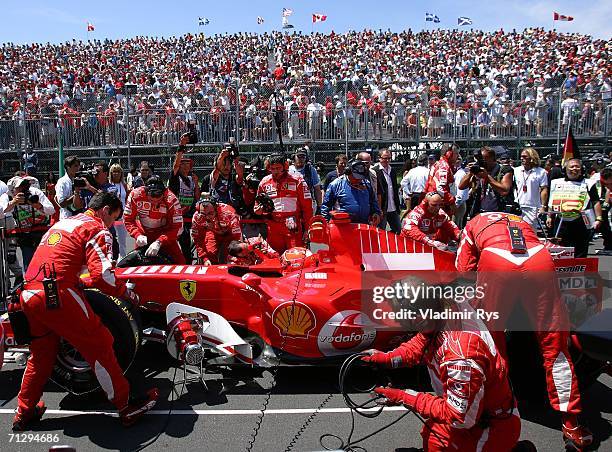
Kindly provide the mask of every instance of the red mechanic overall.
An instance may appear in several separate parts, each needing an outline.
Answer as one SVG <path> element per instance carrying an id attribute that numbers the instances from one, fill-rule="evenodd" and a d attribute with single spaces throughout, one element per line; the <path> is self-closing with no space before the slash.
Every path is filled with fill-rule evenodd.
<path id="1" fill-rule="evenodd" d="M 451 164 L 447 158 L 454 156 L 454 151 L 448 150 L 431 168 L 424 192 L 426 193 L 433 192 L 437 192 L 443 197 L 444 203 L 444 210 L 449 214 L 454 208 L 455 199 L 451 194 L 450 186 L 454 181 L 454 172 Z"/>
<path id="2" fill-rule="evenodd" d="M 456 261 L 457 271 L 478 271 L 478 285 L 486 284 L 485 296 L 475 304 L 487 311 L 499 313 L 499 325 L 489 328 L 502 355 L 506 352 L 504 328 L 516 301 L 520 300 L 535 326 L 535 332 L 543 358 L 549 399 L 553 408 L 561 412 L 564 422 L 563 428 L 565 437 L 580 441 L 583 446 L 591 442 L 590 432 L 577 424 L 577 414 L 581 411 L 580 394 L 572 360 L 568 350 L 569 322 L 556 279 L 554 263 L 548 250 L 539 240 L 530 225 L 517 216 L 504 213 L 491 212 L 480 214 L 468 222 L 462 234 Z M 509 232 L 509 226 L 520 228 L 527 250 L 523 253 L 513 252 Z"/>
<path id="3" fill-rule="evenodd" d="M 214 218 L 207 217 L 204 213 L 199 210 L 193 215 L 191 232 L 193 242 L 196 248 L 197 256 L 204 264 L 213 264 L 226 263 L 219 260 L 220 251 L 224 250 L 221 254 L 227 257 L 227 249 L 231 241 L 241 239 L 241 231 L 240 220 L 235 210 L 232 206 L 222 203 L 211 204 L 214 209 L 215 214 Z"/>
<path id="4" fill-rule="evenodd" d="M 271 174 L 263 178 L 258 188 L 258 194 L 263 193 L 267 194 L 274 202 L 275 209 L 272 213 L 272 220 L 268 224 L 268 231 L 267 240 L 271 247 L 280 254 L 290 248 L 304 245 L 303 237 L 304 229 L 309 222 L 313 215 L 311 195 L 307 185 L 303 178 L 291 175 L 285 170 L 279 179 L 275 180 Z"/>
<path id="5" fill-rule="evenodd" d="M 482 324 L 481 328 L 463 326 L 428 334 L 420 333 L 394 350 L 386 353 L 376 352 L 362 360 L 393 368 L 418 365 L 423 362 L 427 365 L 435 395 L 427 393 L 393 388 L 376 388 L 375 392 L 382 395 L 392 404 L 404 404 L 428 419 L 421 432 L 424 451 L 510 451 L 519 439 L 521 426 L 516 404 L 509 383 L 506 362 L 498 352 L 490 334 Z"/>
<path id="6" fill-rule="evenodd" d="M 175 264 L 185 264 L 185 259 L 178 243 L 178 237 L 181 233 L 183 228 L 182 210 L 178 200 L 172 192 L 166 189 L 160 199 L 151 198 L 146 192 L 146 187 L 138 187 L 131 192 L 126 202 L 124 214 L 124 223 L 129 234 L 136 240 L 140 236 L 145 236 L 149 244 L 157 241 L 161 244 L 161 248 L 167 253 Z"/>
<path id="7" fill-rule="evenodd" d="M 432 213 L 427 209 L 428 203 L 426 198 L 420 204 L 411 211 L 403 221 L 401 235 L 412 239 L 441 249 L 446 249 L 445 245 L 452 240 L 458 240 L 460 235 L 460 230 L 445 212 L 441 209 L 436 213 Z"/>
<path id="8" fill-rule="evenodd" d="M 18 398 L 18 416 L 31 417 L 40 401 L 45 384 L 51 375 L 58 351 L 61 337 L 77 348 L 90 365 L 107 396 L 120 411 L 128 406 L 129 385 L 116 359 L 113 349 L 113 337 L 89 305 L 82 290 L 83 283 L 78 276 L 85 265 L 89 269 L 91 285 L 106 294 L 130 299 L 131 295 L 122 281 L 115 279 L 112 263 L 112 236 L 101 220 L 90 211 L 58 222 L 44 235 L 34 255 L 26 275 L 27 282 L 21 295 L 22 307 L 28 319 L 33 340 L 30 346 L 31 355 L 26 368 Z M 58 309 L 48 309 L 42 283 L 43 272 L 38 270 L 45 263 L 53 263 L 56 271 L 60 305 Z"/>

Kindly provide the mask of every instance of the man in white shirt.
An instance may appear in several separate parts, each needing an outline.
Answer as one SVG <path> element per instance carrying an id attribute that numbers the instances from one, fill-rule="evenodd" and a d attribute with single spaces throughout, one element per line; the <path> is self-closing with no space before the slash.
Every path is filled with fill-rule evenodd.
<path id="1" fill-rule="evenodd" d="M 454 183 L 451 190 L 451 194 L 454 194 L 455 198 L 455 205 L 456 207 L 454 215 L 454 222 L 461 230 L 465 225 L 465 218 L 467 207 L 467 201 L 469 198 L 470 189 L 468 188 L 462 190 L 458 189 L 459 184 L 467 172 L 462 163 L 463 159 L 460 155 L 456 163 L 457 167 L 454 177 Z M 456 193 L 452 193 L 453 188 Z"/>
<path id="2" fill-rule="evenodd" d="M 58 179 L 56 186 L 56 200 L 60 208 L 60 219 L 68 218 L 74 215 L 76 210 L 80 210 L 83 206 L 81 205 L 82 201 L 78 191 L 81 189 L 73 187 L 73 180 L 80 167 L 80 162 L 76 156 L 70 156 L 65 158 L 64 163 L 66 174 Z"/>
<path id="3" fill-rule="evenodd" d="M 546 170 L 540 167 L 540 160 L 537 151 L 533 148 L 526 148 L 521 151 L 520 157 L 522 165 L 514 169 L 515 200 L 519 203 L 522 213 L 523 220 L 530 224 L 534 229 L 537 229 L 537 215 L 546 211 L 548 196 L 548 182 Z"/>
<path id="4" fill-rule="evenodd" d="M 409 170 L 400 183 L 402 193 L 406 206 L 406 211 L 408 212 L 419 204 L 422 195 L 425 190 L 425 186 L 429 175 L 428 160 L 427 154 L 423 153 L 418 156 L 417 161 L 417 166 Z"/>

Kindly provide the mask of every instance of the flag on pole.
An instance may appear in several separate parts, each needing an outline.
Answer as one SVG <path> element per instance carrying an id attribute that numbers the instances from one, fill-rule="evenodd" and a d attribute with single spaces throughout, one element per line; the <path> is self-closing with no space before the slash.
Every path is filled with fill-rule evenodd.
<path id="1" fill-rule="evenodd" d="M 440 21 L 439 17 L 437 15 L 430 13 L 425 12 L 425 20 L 427 21 L 431 21 L 435 23 L 439 23 Z"/>
<path id="2" fill-rule="evenodd" d="M 263 17 L 259 16 L 257 16 L 257 24 L 259 25 L 263 24 L 265 20 L 264 19 Z"/>
<path id="3" fill-rule="evenodd" d="M 470 18 L 466 17 L 459 17 L 458 20 L 458 24 L 459 26 L 472 25 L 472 21 Z"/>
<path id="4" fill-rule="evenodd" d="M 288 22 L 288 18 L 286 17 L 282 17 L 282 25 L 283 29 L 289 29 L 294 28 L 294 26 Z"/>
<path id="5" fill-rule="evenodd" d="M 282 16 L 284 17 L 288 17 L 292 15 L 293 14 L 293 10 L 289 8 L 283 8 L 282 12 Z"/>
<path id="6" fill-rule="evenodd" d="M 562 167 L 570 160 L 574 158 L 581 158 L 579 150 L 577 144 L 573 135 L 571 125 L 568 129 L 567 137 L 565 141 L 562 162 Z"/>
<path id="7" fill-rule="evenodd" d="M 571 16 L 568 16 L 560 14 L 556 12 L 553 12 L 553 20 L 564 21 L 572 21 L 575 19 Z"/>
<path id="8" fill-rule="evenodd" d="M 209 24 L 210 22 L 208 18 L 203 17 L 199 17 L 199 26 L 204 26 Z"/>
<path id="9" fill-rule="evenodd" d="M 318 22 L 322 22 L 326 20 L 328 16 L 317 13 L 313 13 L 315 14 L 312 14 L 312 22 L 314 23 Z"/>
<path id="10" fill-rule="evenodd" d="M 88 22 L 87 23 L 87 32 L 93 32 L 95 29 L 94 25 L 92 23 Z"/>

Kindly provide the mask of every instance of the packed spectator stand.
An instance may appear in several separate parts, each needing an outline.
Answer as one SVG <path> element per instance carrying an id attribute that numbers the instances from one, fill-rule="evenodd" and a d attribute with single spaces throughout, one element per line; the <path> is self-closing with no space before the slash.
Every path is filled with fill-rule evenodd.
<path id="1" fill-rule="evenodd" d="M 522 32 L 437 30 L 395 33 L 369 30 L 339 34 L 285 34 L 278 32 L 259 34 L 195 35 L 167 38 L 137 37 L 133 39 L 22 45 L 4 44 L 0 50 L 0 150 L 57 148 L 60 134 L 64 147 L 135 146 L 175 145 L 190 121 L 196 124 L 200 143 L 221 143 L 235 135 L 244 143 L 270 143 L 277 139 L 272 115 L 277 106 L 283 109 L 285 141 L 352 141 L 395 140 L 415 142 L 444 139 L 494 139 L 555 137 L 559 128 L 571 123 L 577 136 L 601 137 L 609 134 L 611 88 L 610 83 L 609 42 L 578 34 L 565 34 L 539 29 L 527 29 Z M 125 85 L 135 84 L 135 94 L 126 96 Z"/>

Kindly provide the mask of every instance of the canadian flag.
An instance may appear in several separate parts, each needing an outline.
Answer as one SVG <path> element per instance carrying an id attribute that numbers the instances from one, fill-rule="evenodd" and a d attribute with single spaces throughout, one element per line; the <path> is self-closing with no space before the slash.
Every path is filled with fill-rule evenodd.
<path id="1" fill-rule="evenodd" d="M 314 23 L 318 22 L 322 22 L 326 20 L 328 16 L 316 13 L 314 14 L 312 14 L 312 22 Z"/>
<path id="2" fill-rule="evenodd" d="M 572 21 L 575 19 L 571 16 L 568 16 L 560 14 L 556 12 L 553 12 L 553 18 L 554 20 L 565 21 Z"/>
<path id="3" fill-rule="evenodd" d="M 94 25 L 92 23 L 88 22 L 87 23 L 87 31 L 89 32 L 93 32 L 95 29 Z"/>

